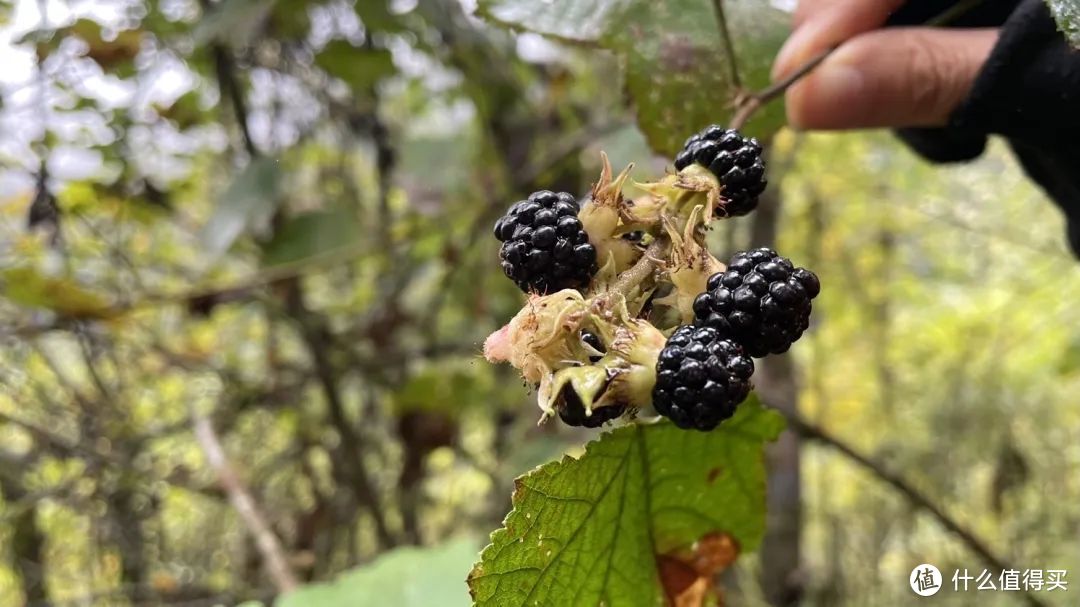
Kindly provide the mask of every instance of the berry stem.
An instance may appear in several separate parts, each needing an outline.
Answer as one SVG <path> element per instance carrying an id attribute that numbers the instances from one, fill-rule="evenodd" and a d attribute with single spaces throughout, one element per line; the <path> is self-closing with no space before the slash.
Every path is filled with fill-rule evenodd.
<path id="1" fill-rule="evenodd" d="M 768 86 L 760 91 L 743 96 L 737 103 L 737 110 L 729 125 L 731 129 L 740 130 L 760 108 L 785 92 L 788 88 L 815 68 L 831 54 L 837 47 L 833 46 L 819 53 L 805 62 L 797 69 L 784 79 Z"/>
<path id="2" fill-rule="evenodd" d="M 724 0 L 713 0 L 713 4 L 721 41 L 723 45 L 733 85 L 736 90 L 742 87 L 738 64 L 723 5 Z"/>
<path id="3" fill-rule="evenodd" d="M 612 285 L 611 290 L 626 296 L 636 287 L 651 277 L 657 268 L 658 262 L 663 261 L 667 256 L 670 243 L 666 236 L 660 236 L 644 252 L 639 260 L 631 267 L 619 275 L 617 279 Z"/>

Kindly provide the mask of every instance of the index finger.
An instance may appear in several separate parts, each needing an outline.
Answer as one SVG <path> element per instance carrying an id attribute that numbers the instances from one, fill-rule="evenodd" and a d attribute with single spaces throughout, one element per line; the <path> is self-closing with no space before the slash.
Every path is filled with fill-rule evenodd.
<path id="1" fill-rule="evenodd" d="M 774 81 L 780 79 L 810 58 L 859 34 L 879 27 L 884 24 L 890 14 L 904 4 L 905 0 L 800 0 L 794 15 L 794 30 L 775 60 L 772 73 Z"/>
<path id="2" fill-rule="evenodd" d="M 865 24 L 856 33 L 877 27 L 884 23 L 888 16 L 902 4 L 905 0 L 799 0 L 793 15 L 793 28 L 798 28 L 809 19 L 825 17 L 836 18 L 836 14 L 850 15 L 853 22 L 861 25 Z"/>

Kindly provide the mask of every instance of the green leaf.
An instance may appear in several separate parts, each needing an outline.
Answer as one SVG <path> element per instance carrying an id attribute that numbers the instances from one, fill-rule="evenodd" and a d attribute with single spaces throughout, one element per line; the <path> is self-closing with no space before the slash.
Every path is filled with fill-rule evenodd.
<path id="1" fill-rule="evenodd" d="M 412 200 L 413 196 L 418 199 L 436 198 L 447 192 L 455 192 L 468 185 L 470 177 L 470 155 L 461 151 L 471 149 L 468 143 L 461 140 L 469 134 L 456 133 L 451 137 L 422 137 L 406 139 L 400 146 L 400 173 Z"/>
<path id="2" fill-rule="evenodd" d="M 344 210 L 331 210 L 306 213 L 290 218 L 274 236 L 264 249 L 263 264 L 269 266 L 290 263 L 328 253 L 348 246 L 358 241 L 360 234 L 359 224 L 352 214 Z"/>
<path id="3" fill-rule="evenodd" d="M 637 0 L 622 1 L 604 0 L 557 0 L 549 2 L 535 2 L 527 0 L 480 0 L 477 7 L 477 15 L 510 27 L 530 31 L 566 41 L 578 43 L 594 43 L 612 32 L 615 24 L 623 20 Z"/>
<path id="4" fill-rule="evenodd" d="M 1075 48 L 1080 48 L 1080 0 L 1045 0 L 1051 11 L 1060 31 L 1064 33 L 1071 46 Z"/>
<path id="5" fill-rule="evenodd" d="M 214 42 L 239 47 L 247 45 L 253 38 L 268 17 L 275 4 L 275 0 L 225 0 L 215 5 L 205 13 L 194 29 L 193 38 L 196 45 L 201 46 Z"/>
<path id="6" fill-rule="evenodd" d="M 711 433 L 684 431 L 667 422 L 650 425 L 629 425 L 605 434 L 588 445 L 583 456 L 547 464 L 516 480 L 512 510 L 468 578 L 476 605 L 505 606 L 544 605 L 662 605 L 665 594 L 656 560 L 689 548 L 697 541 L 717 532 L 731 535 L 745 551 L 757 547 L 765 528 L 765 475 L 762 446 L 777 436 L 783 426 L 782 418 L 753 399 L 741 405 L 736 416 Z"/>
<path id="7" fill-rule="evenodd" d="M 310 26 L 310 19 L 308 13 L 308 8 L 311 3 L 306 0 L 278 0 L 271 16 L 271 21 L 273 25 L 273 32 L 279 37 L 289 39 L 300 39 L 308 33 Z"/>
<path id="8" fill-rule="evenodd" d="M 389 9 L 387 0 L 365 0 L 356 3 L 354 9 L 365 29 L 383 32 L 398 32 L 407 29 L 404 25 L 402 17 L 393 13 Z"/>
<path id="9" fill-rule="evenodd" d="M 113 316 L 117 313 L 101 295 L 87 290 L 69 278 L 61 277 L 45 276 L 32 267 L 22 266 L 5 269 L 0 273 L 0 292 L 7 299 L 16 304 L 27 307 L 48 309 L 68 317 L 79 318 L 105 318 Z"/>
<path id="10" fill-rule="evenodd" d="M 722 27 L 712 0 L 550 0 L 542 3 L 531 0 L 479 0 L 478 13 L 495 22 L 568 41 L 600 45 L 620 55 L 627 89 L 636 104 L 639 124 L 655 151 L 671 155 L 678 151 L 686 137 L 708 124 L 728 122 L 736 97 L 743 92 L 761 89 L 768 84 L 771 61 L 787 34 L 788 15 L 765 0 L 723 0 L 726 27 Z M 749 134 L 766 138 L 782 125 L 784 111 L 775 103 L 759 112 L 743 130 Z"/>
<path id="11" fill-rule="evenodd" d="M 384 554 L 371 564 L 345 573 L 334 582 L 309 585 L 281 597 L 274 603 L 275 607 L 428 607 L 432 605 L 443 607 L 468 606 L 469 602 L 462 581 L 478 547 L 474 540 L 461 538 L 433 548 L 398 548 Z"/>
<path id="12" fill-rule="evenodd" d="M 368 89 L 378 81 L 395 73 L 395 69 L 390 51 L 377 48 L 369 49 L 357 47 L 344 40 L 332 40 L 315 58 L 315 63 L 329 74 L 344 81 L 355 91 L 363 91 Z"/>
<path id="13" fill-rule="evenodd" d="M 80 38 L 87 44 L 88 48 L 86 55 L 97 63 L 105 70 L 115 69 L 134 60 L 141 48 L 142 32 L 138 30 L 126 30 L 118 32 L 115 36 L 107 40 L 103 36 L 101 25 L 95 21 L 83 18 L 78 20 L 65 30 Z"/>
<path id="14" fill-rule="evenodd" d="M 490 376 L 484 373 L 475 363 L 475 358 L 469 357 L 440 359 L 437 364 L 431 364 L 418 369 L 393 394 L 391 402 L 396 415 L 412 411 L 438 411 L 456 415 L 474 406 L 483 402 L 478 396 L 483 396 L 483 392 L 490 389 Z"/>
<path id="15" fill-rule="evenodd" d="M 207 117 L 209 113 L 201 107 L 199 91 L 191 90 L 178 97 L 170 106 L 155 104 L 151 107 L 159 116 L 171 121 L 181 130 L 201 124 Z"/>
<path id="16" fill-rule="evenodd" d="M 131 71 L 133 61 L 140 51 L 143 35 L 141 29 L 121 30 L 107 40 L 100 24 L 92 19 L 82 18 L 68 26 L 56 29 L 40 29 L 27 32 L 13 42 L 18 45 L 34 43 L 37 57 L 42 62 L 59 48 L 60 44 L 69 37 L 74 37 L 83 41 L 87 47 L 84 55 L 97 63 L 104 71 Z"/>
<path id="17" fill-rule="evenodd" d="M 281 174 L 276 159 L 260 157 L 254 160 L 238 174 L 218 200 L 217 207 L 201 234 L 202 245 L 213 255 L 218 255 L 226 251 L 241 234 L 252 227 L 269 220 L 280 204 L 281 200 L 280 183 Z"/>

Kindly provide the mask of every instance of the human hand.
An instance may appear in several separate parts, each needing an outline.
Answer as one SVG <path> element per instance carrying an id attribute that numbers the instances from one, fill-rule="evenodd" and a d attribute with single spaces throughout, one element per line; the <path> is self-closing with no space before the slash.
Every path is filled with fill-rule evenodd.
<path id="1" fill-rule="evenodd" d="M 904 4 L 904 0 L 800 0 L 794 16 L 793 32 L 776 58 L 772 73 L 774 82 L 790 75 L 808 60 L 832 47 L 838 47 L 824 61 L 786 91 L 788 122 L 799 129 L 841 129 L 887 127 L 927 127 L 944 125 L 952 112 L 966 97 L 998 38 L 998 29 L 949 29 L 925 27 L 901 27 L 881 29 L 890 13 Z"/>

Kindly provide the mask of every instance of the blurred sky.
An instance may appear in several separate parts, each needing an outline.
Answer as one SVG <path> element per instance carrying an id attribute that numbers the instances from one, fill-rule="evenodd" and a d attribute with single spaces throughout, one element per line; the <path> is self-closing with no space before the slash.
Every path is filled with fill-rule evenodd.
<path id="1" fill-rule="evenodd" d="M 3 97 L 0 124 L 0 201 L 33 191 L 39 164 L 38 152 L 46 127 L 56 136 L 47 160 L 50 187 L 54 192 L 62 181 L 90 178 L 110 182 L 117 169 L 104 164 L 96 147 L 116 142 L 105 112 L 126 107 L 133 124 L 126 130 L 124 145 L 139 152 L 129 156 L 139 173 L 158 179 L 160 188 L 186 170 L 185 157 L 204 147 L 223 148 L 225 133 L 212 126 L 197 132 L 177 130 L 158 118 L 152 107 L 168 107 L 180 96 L 196 87 L 199 79 L 187 69 L 180 55 L 154 41 L 145 42 L 136 63 L 138 73 L 125 81 L 104 73 L 98 64 L 82 56 L 85 51 L 75 39 L 66 42 L 43 62 L 44 78 L 38 73 L 33 43 L 26 41 L 35 31 L 65 27 L 84 17 L 102 24 L 104 37 L 109 40 L 119 31 L 136 26 L 143 4 L 137 0 L 15 0 L 12 14 L 0 30 L 0 91 Z M 250 70 L 250 125 L 253 136 L 268 149 L 292 144 L 315 104 L 305 97 L 304 88 L 258 68 Z M 308 42 L 316 50 L 335 37 L 362 42 L 362 29 L 347 1 L 310 8 L 312 27 Z M 430 91 L 439 91 L 452 86 L 458 77 L 412 49 L 406 40 L 394 39 L 385 41 L 404 77 L 422 77 Z M 470 107 L 449 107 L 433 120 L 418 120 L 409 128 L 421 131 L 440 131 L 456 128 L 469 119 Z M 528 61 L 550 61 L 561 52 L 558 46 L 530 33 L 518 37 L 518 50 Z M 160 10 L 171 19 L 195 20 L 200 12 L 194 0 L 163 0 Z M 211 86 L 201 91 L 202 106 L 209 107 L 218 102 Z M 393 10 L 404 13 L 414 8 L 417 0 L 394 0 Z M 98 109 L 74 109 L 80 96 L 95 100 Z M 475 8 L 473 0 L 460 0 L 468 15 Z M 283 106 L 291 109 L 286 121 L 276 113 Z"/>
<path id="2" fill-rule="evenodd" d="M 45 72 L 44 85 L 38 73 L 32 44 L 15 44 L 35 31 L 65 26 L 84 16 L 103 24 L 107 38 L 132 25 L 129 11 L 139 3 L 126 0 L 93 1 L 17 0 L 10 21 L 0 29 L 0 88 L 3 96 L 3 108 L 0 114 L 0 199 L 32 189 L 39 161 L 33 143 L 41 141 L 46 126 L 57 135 L 59 141 L 50 152 L 47 167 L 53 182 L 91 177 L 103 171 L 100 154 L 91 147 L 110 143 L 114 136 L 99 112 L 92 110 L 72 110 L 78 96 L 93 98 L 103 110 L 132 106 L 136 111 L 146 110 L 154 104 L 168 104 L 193 86 L 193 79 L 179 60 L 159 53 L 134 82 L 125 82 L 104 73 L 90 60 L 75 61 L 82 50 L 75 45 L 64 44 L 42 64 Z M 185 2 L 164 2 L 178 12 L 184 10 Z"/>

